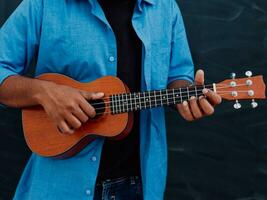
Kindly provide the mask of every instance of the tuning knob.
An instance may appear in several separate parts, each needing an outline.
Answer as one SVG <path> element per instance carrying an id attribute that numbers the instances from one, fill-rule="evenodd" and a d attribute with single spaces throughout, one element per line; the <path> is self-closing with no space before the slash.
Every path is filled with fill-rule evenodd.
<path id="1" fill-rule="evenodd" d="M 252 108 L 257 108 L 258 107 L 258 103 L 254 101 L 256 100 L 253 99 L 251 104 Z"/>
<path id="2" fill-rule="evenodd" d="M 230 77 L 233 79 L 237 78 L 236 77 L 236 73 L 231 73 Z"/>
<path id="3" fill-rule="evenodd" d="M 234 108 L 237 110 L 241 108 L 242 107 L 240 103 L 239 103 L 237 99 L 235 105 L 234 103 Z"/>
<path id="4" fill-rule="evenodd" d="M 248 77 L 251 77 L 252 76 L 252 72 L 250 71 L 248 71 L 244 74 Z"/>

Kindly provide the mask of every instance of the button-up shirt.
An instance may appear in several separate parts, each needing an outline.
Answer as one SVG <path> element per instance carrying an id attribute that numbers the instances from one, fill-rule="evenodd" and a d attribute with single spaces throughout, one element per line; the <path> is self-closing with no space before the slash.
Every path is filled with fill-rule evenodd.
<path id="1" fill-rule="evenodd" d="M 24 0 L 0 30 L 0 84 L 9 76 L 18 74 L 22 75 L 26 73 L 34 56 L 37 57 L 35 76 L 45 73 L 57 73 L 64 74 L 81 82 L 89 82 L 106 75 L 116 76 L 117 53 L 115 36 L 97 0 Z M 174 0 L 138 0 L 132 18 L 132 24 L 138 36 L 142 42 L 142 74 L 141 83 L 142 91 L 166 88 L 172 81 L 181 79 L 193 81 L 193 65 L 187 41 L 182 18 L 178 6 Z M 59 159 L 47 158 L 32 154 L 25 169 L 17 188 L 14 199 L 23 200 L 53 200 L 64 199 L 68 200 L 93 199 L 95 185 L 103 143 L 103 139 L 97 139 L 75 156 L 68 159 Z M 167 173 L 167 150 L 164 111 L 163 107 L 142 111 L 140 119 L 140 152 L 143 193 L 145 200 L 163 199 Z"/>

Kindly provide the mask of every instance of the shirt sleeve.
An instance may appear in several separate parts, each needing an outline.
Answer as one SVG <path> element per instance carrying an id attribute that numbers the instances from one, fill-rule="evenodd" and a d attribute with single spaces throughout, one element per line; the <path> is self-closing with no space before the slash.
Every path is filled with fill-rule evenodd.
<path id="1" fill-rule="evenodd" d="M 171 60 L 168 79 L 168 84 L 176 80 L 187 80 L 191 82 L 195 81 L 194 80 L 194 67 L 189 47 L 187 39 L 186 33 L 182 16 L 177 4 L 174 0 L 173 3 L 173 22 L 172 39 L 172 43 Z"/>
<path id="2" fill-rule="evenodd" d="M 42 17 L 42 0 L 24 0 L 9 18 L 0 30 L 0 84 L 2 84 L 5 79 L 10 76 L 20 74 L 24 74 L 27 70 L 37 49 L 38 49 Z"/>

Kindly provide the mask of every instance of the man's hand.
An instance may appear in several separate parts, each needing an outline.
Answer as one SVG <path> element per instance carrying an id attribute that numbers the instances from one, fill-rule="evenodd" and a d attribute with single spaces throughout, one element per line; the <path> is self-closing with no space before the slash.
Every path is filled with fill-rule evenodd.
<path id="1" fill-rule="evenodd" d="M 53 121 L 58 128 L 62 133 L 73 134 L 74 130 L 80 128 L 82 124 L 86 122 L 89 118 L 93 118 L 96 114 L 95 110 L 88 102 L 88 100 L 94 100 L 102 98 L 105 95 L 102 93 L 91 93 L 83 91 L 66 86 L 60 85 L 50 82 L 46 82 L 43 87 L 43 92 L 39 94 L 38 100 L 45 110 L 48 115 Z"/>
<path id="2" fill-rule="evenodd" d="M 181 104 L 176 105 L 178 111 L 181 115 L 182 117 L 188 121 L 194 121 L 194 120 L 202 118 L 202 117 L 212 115 L 214 112 L 214 106 L 220 104 L 222 100 L 220 96 L 214 92 L 210 90 L 204 89 L 203 92 L 206 96 L 200 96 L 197 100 L 196 97 L 191 97 L 190 101 L 185 101 Z M 204 83 L 204 71 L 199 69 L 196 73 L 195 80 L 195 84 L 198 85 L 203 85 Z"/>

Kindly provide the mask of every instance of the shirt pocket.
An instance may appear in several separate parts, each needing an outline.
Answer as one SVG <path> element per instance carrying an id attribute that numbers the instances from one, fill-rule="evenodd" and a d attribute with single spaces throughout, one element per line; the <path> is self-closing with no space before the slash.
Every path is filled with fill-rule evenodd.
<path id="1" fill-rule="evenodd" d="M 156 41 L 151 43 L 151 75 L 152 85 L 153 89 L 163 89 L 167 87 L 169 69 L 170 63 L 171 45 L 160 41 Z"/>

